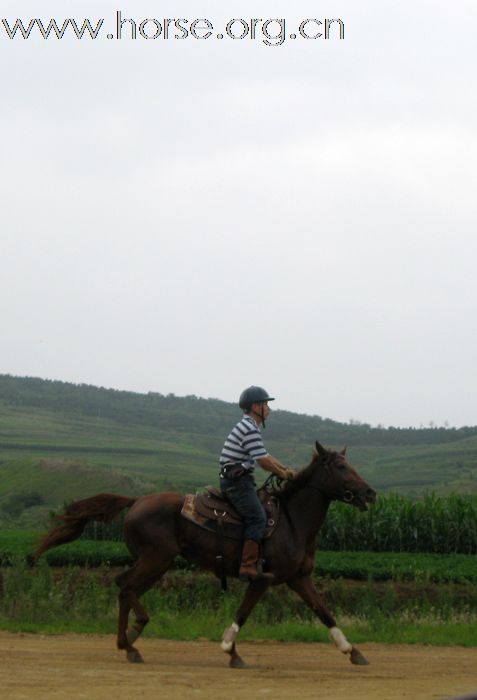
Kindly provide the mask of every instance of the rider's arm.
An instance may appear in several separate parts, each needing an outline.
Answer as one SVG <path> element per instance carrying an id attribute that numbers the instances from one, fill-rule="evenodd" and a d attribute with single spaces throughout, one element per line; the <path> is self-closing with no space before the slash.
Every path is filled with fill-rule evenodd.
<path id="1" fill-rule="evenodd" d="M 261 467 L 265 470 L 271 472 L 279 477 L 283 479 L 289 479 L 294 478 L 295 472 L 281 464 L 278 460 L 270 455 L 265 456 L 256 460 Z"/>

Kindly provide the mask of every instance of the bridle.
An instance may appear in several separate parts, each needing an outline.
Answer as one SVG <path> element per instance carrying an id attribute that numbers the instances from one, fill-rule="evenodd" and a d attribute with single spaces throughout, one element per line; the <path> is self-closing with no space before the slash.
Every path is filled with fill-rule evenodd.
<path id="1" fill-rule="evenodd" d="M 346 503 L 351 503 L 355 498 L 355 494 L 351 491 L 346 488 L 342 494 L 336 493 L 330 493 L 325 490 L 322 486 L 317 486 L 313 484 L 308 484 L 307 487 L 308 488 L 318 491 L 325 495 L 334 500 L 342 501 Z"/>
<path id="2" fill-rule="evenodd" d="M 342 501 L 346 503 L 352 503 L 356 496 L 353 492 L 346 488 L 342 494 L 336 493 L 330 493 L 325 490 L 323 486 L 317 486 L 308 482 L 307 487 L 325 494 L 326 495 L 333 500 L 337 500 Z M 325 468 L 328 476 L 330 473 L 331 462 L 324 461 L 322 465 Z"/>

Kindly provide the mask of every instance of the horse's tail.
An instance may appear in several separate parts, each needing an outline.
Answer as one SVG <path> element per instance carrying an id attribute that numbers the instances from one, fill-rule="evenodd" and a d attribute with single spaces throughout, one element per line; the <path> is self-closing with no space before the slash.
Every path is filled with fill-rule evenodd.
<path id="1" fill-rule="evenodd" d="M 125 508 L 132 506 L 137 499 L 113 494 L 102 493 L 92 497 L 74 502 L 67 506 L 63 514 L 56 516 L 56 524 L 42 539 L 32 558 L 32 563 L 36 563 L 44 552 L 56 546 L 76 540 L 82 533 L 88 521 L 110 522 Z"/>

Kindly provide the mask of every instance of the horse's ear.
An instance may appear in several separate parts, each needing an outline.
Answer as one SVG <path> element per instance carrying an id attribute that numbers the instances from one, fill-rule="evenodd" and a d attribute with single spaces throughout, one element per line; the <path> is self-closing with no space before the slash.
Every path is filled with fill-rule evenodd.
<path id="1" fill-rule="evenodd" d="M 316 449 L 319 456 L 324 457 L 328 454 L 326 449 L 317 441 L 315 441 Z"/>
<path id="2" fill-rule="evenodd" d="M 345 456 L 347 448 L 346 445 L 340 452 L 339 454 L 342 456 Z"/>

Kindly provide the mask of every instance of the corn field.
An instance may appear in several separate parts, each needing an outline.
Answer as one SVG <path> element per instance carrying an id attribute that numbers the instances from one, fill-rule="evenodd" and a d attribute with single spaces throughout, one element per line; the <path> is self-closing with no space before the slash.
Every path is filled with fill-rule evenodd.
<path id="1" fill-rule="evenodd" d="M 419 501 L 414 501 L 396 494 L 379 497 L 377 503 L 363 514 L 356 509 L 340 503 L 333 503 L 319 538 L 319 549 L 338 551 L 375 551 L 416 552 L 446 554 L 456 553 L 477 554 L 477 498 L 457 495 L 438 497 L 432 494 Z"/>
<path id="2" fill-rule="evenodd" d="M 318 545 L 320 550 L 341 551 L 384 551 L 450 554 L 454 553 L 477 554 L 477 497 L 454 495 L 439 497 L 432 494 L 417 502 L 396 494 L 379 497 L 377 503 L 366 512 L 362 513 L 355 508 L 341 503 L 332 503 L 326 521 L 319 535 Z M 96 540 L 122 541 L 122 518 L 113 524 L 89 523 L 82 538 Z"/>

